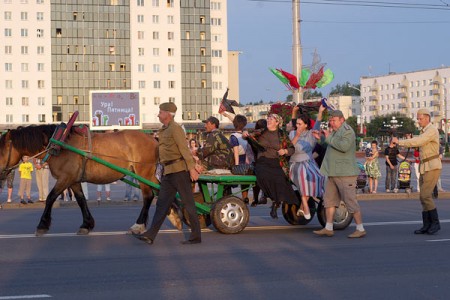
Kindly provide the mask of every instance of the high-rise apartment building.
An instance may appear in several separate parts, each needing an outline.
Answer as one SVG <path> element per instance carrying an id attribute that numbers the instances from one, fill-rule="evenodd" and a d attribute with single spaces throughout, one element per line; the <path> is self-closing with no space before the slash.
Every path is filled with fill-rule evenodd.
<path id="1" fill-rule="evenodd" d="M 0 85 L 5 92 L 0 97 L 0 128 L 11 128 L 20 125 L 67 121 L 73 112 L 79 110 L 79 122 L 89 122 L 89 92 L 93 90 L 117 90 L 124 89 L 139 90 L 144 126 L 150 127 L 159 123 L 157 116 L 159 103 L 170 101 L 176 103 L 180 109 L 175 118 L 179 121 L 199 121 L 217 113 L 221 98 L 228 84 L 227 13 L 226 0 L 81 0 L 77 1 L 47 0 L 0 0 L 0 54 L 0 67 L 5 69 L 0 74 Z"/>
<path id="2" fill-rule="evenodd" d="M 374 117 L 397 112 L 401 113 L 415 120 L 417 111 L 422 108 L 427 108 L 432 113 L 432 121 L 440 127 L 441 121 L 447 118 L 448 109 L 447 100 L 450 89 L 450 67 L 443 67 L 434 69 L 416 71 L 401 73 L 393 73 L 381 76 L 363 77 L 360 79 L 363 102 L 363 113 L 366 122 L 370 122 Z"/>

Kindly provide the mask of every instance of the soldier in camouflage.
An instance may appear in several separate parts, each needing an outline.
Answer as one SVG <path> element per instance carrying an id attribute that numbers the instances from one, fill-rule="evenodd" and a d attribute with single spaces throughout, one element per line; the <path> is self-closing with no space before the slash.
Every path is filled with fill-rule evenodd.
<path id="1" fill-rule="evenodd" d="M 212 116 L 202 122 L 205 123 L 205 129 L 207 133 L 207 137 L 205 142 L 204 147 L 198 150 L 198 156 L 205 170 L 220 169 L 231 169 L 233 162 L 233 156 L 231 146 L 228 140 L 218 129 L 219 125 L 219 120 Z"/>

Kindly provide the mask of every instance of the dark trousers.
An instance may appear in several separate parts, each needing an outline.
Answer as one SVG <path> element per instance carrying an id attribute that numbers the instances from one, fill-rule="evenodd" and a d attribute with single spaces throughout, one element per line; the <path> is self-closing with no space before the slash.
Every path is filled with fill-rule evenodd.
<path id="1" fill-rule="evenodd" d="M 191 226 L 191 234 L 189 240 L 201 240 L 201 230 L 193 196 L 189 172 L 185 171 L 168 174 L 163 176 L 161 181 L 160 190 L 156 206 L 156 210 L 152 221 L 151 228 L 144 234 L 148 237 L 154 240 L 167 215 L 178 191 L 182 202 L 189 216 L 187 216 Z"/>
<path id="2" fill-rule="evenodd" d="M 386 169 L 386 174 L 385 185 L 386 189 L 393 190 L 397 188 L 397 164 L 394 169 L 391 169 L 387 164 Z"/>

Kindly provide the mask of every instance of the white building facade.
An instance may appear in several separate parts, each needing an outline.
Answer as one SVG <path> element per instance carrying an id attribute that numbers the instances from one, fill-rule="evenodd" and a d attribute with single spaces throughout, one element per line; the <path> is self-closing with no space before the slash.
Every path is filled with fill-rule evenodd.
<path id="1" fill-rule="evenodd" d="M 364 100 L 363 111 L 366 122 L 370 122 L 375 117 L 398 112 L 411 118 L 415 119 L 417 111 L 422 108 L 428 109 L 431 113 L 433 123 L 437 124 L 439 128 L 442 128 L 443 120 L 447 118 L 448 108 L 447 101 L 448 93 L 450 89 L 450 67 L 443 67 L 434 69 L 424 70 L 402 73 L 394 73 L 382 76 L 366 77 L 361 77 L 361 95 Z"/>
<path id="2" fill-rule="evenodd" d="M 139 90 L 144 127 L 160 126 L 157 116 L 159 104 L 168 101 L 176 103 L 178 109 L 176 120 L 180 122 L 197 122 L 217 113 L 222 96 L 228 84 L 227 0 L 82 0 L 72 3 L 65 0 L 0 0 L 0 61 L 0 85 L 4 92 L 0 97 L 0 129 L 13 128 L 22 125 L 67 121 L 74 111 L 80 111 L 78 122 L 89 123 L 89 92 L 93 90 Z"/>

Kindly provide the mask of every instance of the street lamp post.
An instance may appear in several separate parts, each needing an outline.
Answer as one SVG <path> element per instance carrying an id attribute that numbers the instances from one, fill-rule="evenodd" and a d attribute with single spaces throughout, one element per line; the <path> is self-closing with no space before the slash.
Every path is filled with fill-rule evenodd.
<path id="1" fill-rule="evenodd" d="M 364 118 L 363 111 L 365 100 L 365 98 L 361 96 L 361 90 L 358 88 L 350 84 L 348 84 L 348 87 L 355 90 L 359 91 L 360 95 L 360 108 L 361 112 L 360 117 L 360 134 L 363 135 L 364 133 Z"/>
<path id="2" fill-rule="evenodd" d="M 444 120 L 445 118 L 444 127 L 444 132 L 445 136 L 444 139 L 446 145 L 448 142 L 448 128 L 447 111 L 447 90 L 444 85 L 443 87 L 444 97 Z"/>
<path id="3" fill-rule="evenodd" d="M 390 128 L 390 129 L 392 136 L 396 136 L 395 135 L 397 128 L 401 127 L 403 126 L 403 122 L 399 122 L 397 118 L 394 116 L 392 116 L 390 121 L 388 123 L 384 122 L 383 121 L 383 126 Z"/>

